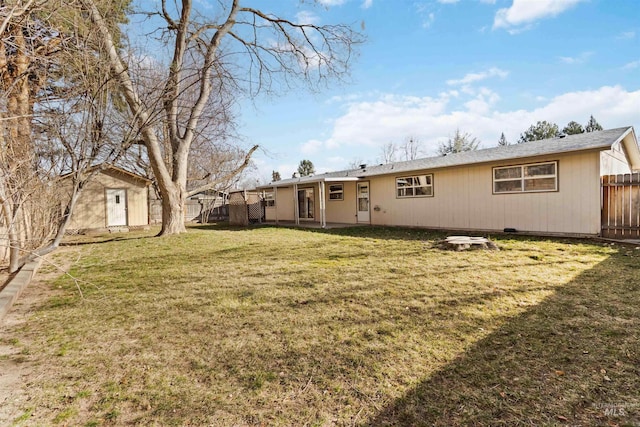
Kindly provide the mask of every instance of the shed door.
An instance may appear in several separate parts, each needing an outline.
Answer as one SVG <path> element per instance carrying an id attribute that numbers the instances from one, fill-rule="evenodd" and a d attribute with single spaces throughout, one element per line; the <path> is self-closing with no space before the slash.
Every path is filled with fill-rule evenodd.
<path id="1" fill-rule="evenodd" d="M 107 226 L 127 226 L 126 189 L 107 189 L 106 192 L 107 222 Z"/>
<path id="2" fill-rule="evenodd" d="M 369 193 L 369 182 L 357 183 L 357 222 L 370 222 Z"/>

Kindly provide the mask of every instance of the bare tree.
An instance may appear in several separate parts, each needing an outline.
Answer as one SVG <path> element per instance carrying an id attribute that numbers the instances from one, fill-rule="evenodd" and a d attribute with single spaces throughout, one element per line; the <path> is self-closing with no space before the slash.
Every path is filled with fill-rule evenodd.
<path id="1" fill-rule="evenodd" d="M 390 142 L 385 144 L 381 148 L 381 162 L 385 164 L 395 162 L 397 159 L 397 154 L 398 148 L 394 142 Z"/>
<path id="2" fill-rule="evenodd" d="M 400 150 L 405 161 L 418 159 L 423 154 L 422 150 L 421 143 L 416 137 L 410 136 L 406 138 L 404 143 L 400 146 Z"/>
<path id="3" fill-rule="evenodd" d="M 104 19 L 104 14 L 94 0 L 80 0 L 103 40 L 113 73 L 119 84 L 139 130 L 162 197 L 163 221 L 160 235 L 184 232 L 184 205 L 187 189 L 190 150 L 206 105 L 214 94 L 215 81 L 222 81 L 245 89 L 251 95 L 271 90 L 277 81 L 288 87 L 293 77 L 315 86 L 326 83 L 327 79 L 344 76 L 353 55 L 353 45 L 360 39 L 350 27 L 342 25 L 321 25 L 294 22 L 254 8 L 242 6 L 240 0 L 219 1 L 218 19 L 211 19 L 212 13 L 198 14 L 191 0 L 184 0 L 173 2 L 161 1 L 161 9 L 149 16 L 163 20 L 162 31 L 173 52 L 162 86 L 163 121 L 170 147 L 167 157 L 163 158 L 162 143 L 153 127 L 153 107 L 142 102 L 122 53 L 116 46 L 110 29 Z M 196 94 L 194 103 L 184 102 L 185 78 L 189 72 L 198 77 L 192 86 Z M 255 147 L 247 152 L 243 165 L 247 165 Z M 180 120 L 181 112 L 186 113 L 186 120 Z M 234 63 L 230 63 L 231 58 L 240 58 Z M 190 64 L 191 71 L 185 67 Z"/>
<path id="4" fill-rule="evenodd" d="M 348 163 L 347 168 L 350 169 L 360 169 L 362 165 L 367 164 L 367 161 L 365 160 L 361 157 L 357 157 L 355 158 L 354 158 Z"/>

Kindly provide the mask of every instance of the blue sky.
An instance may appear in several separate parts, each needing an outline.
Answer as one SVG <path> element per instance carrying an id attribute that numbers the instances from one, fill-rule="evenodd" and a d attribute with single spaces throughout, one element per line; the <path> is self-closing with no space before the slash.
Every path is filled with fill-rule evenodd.
<path id="1" fill-rule="evenodd" d="M 278 170 L 283 178 L 290 177 L 301 159 L 311 159 L 318 172 L 343 169 L 353 162 L 381 163 L 381 145 L 391 142 L 402 144 L 410 136 L 420 141 L 422 156 L 435 156 L 438 145 L 458 129 L 482 140 L 481 148 L 495 146 L 502 131 L 510 142 L 516 142 L 521 132 L 540 119 L 555 122 L 562 128 L 570 119 L 585 124 L 591 114 L 606 128 L 631 125 L 640 130 L 640 0 L 433 0 L 428 1 L 380 0 L 319 0 L 320 5 L 292 0 L 285 13 L 292 17 L 316 19 L 320 23 L 353 23 L 357 26 L 364 25 L 367 42 L 361 46 L 347 83 L 337 84 L 317 95 L 299 90 L 280 96 L 263 97 L 242 104 L 239 130 L 248 143 L 259 143 L 265 151 L 255 156 L 257 181 L 269 182 L 272 170 Z"/>
<path id="2" fill-rule="evenodd" d="M 318 173 L 348 168 L 350 164 L 376 164 L 382 162 L 382 145 L 390 143 L 403 144 L 409 137 L 419 141 L 421 158 L 436 155 L 438 145 L 448 139 L 457 129 L 479 139 L 482 147 L 494 147 L 503 131 L 510 143 L 515 143 L 522 132 L 539 120 L 555 121 L 562 129 L 571 119 L 585 125 L 592 113 L 605 129 L 631 125 L 640 133 L 640 0 L 245 0 L 248 4 L 293 20 L 326 24 L 347 23 L 363 31 L 367 41 L 360 46 L 347 82 L 336 82 L 318 94 L 298 89 L 274 96 L 264 96 L 238 102 L 238 130 L 244 146 L 259 144 L 263 149 L 254 155 L 255 168 L 245 184 L 270 182 L 272 170 L 279 171 L 283 178 L 291 177 L 301 159 L 311 159 Z M 214 10 L 215 0 L 195 0 L 204 15 Z M 149 25 L 134 21 L 131 28 L 141 36 Z M 149 37 L 136 37 L 149 49 L 153 42 Z M 148 6 L 147 0 L 139 0 L 138 6 Z M 153 56 L 163 55 L 156 45 Z"/>

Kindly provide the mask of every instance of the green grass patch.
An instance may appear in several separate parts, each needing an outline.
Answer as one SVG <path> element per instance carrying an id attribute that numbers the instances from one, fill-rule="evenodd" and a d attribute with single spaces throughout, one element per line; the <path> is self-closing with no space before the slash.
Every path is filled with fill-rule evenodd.
<path id="1" fill-rule="evenodd" d="M 11 331 L 8 338 L 29 349 L 26 355 L 36 368 L 28 390 L 37 409 L 30 416 L 40 424 L 101 425 L 526 425 L 639 423 L 640 355 L 638 351 L 640 287 L 640 251 L 585 241 L 500 236 L 494 238 L 502 251 L 442 251 L 435 243 L 445 235 L 422 230 L 358 227 L 326 231 L 262 227 L 203 226 L 190 228 L 188 234 L 153 239 L 149 232 L 95 237 L 95 243 L 77 236 L 70 244 L 79 256 L 70 273 L 81 282 L 62 276 L 50 284 L 59 292 L 39 307 L 28 325 Z M 624 417 L 606 411 L 607 405 L 624 405 Z"/>

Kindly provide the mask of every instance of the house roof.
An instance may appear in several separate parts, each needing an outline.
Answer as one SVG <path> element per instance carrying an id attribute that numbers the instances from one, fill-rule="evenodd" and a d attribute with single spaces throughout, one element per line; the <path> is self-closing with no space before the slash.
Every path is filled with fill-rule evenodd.
<path id="1" fill-rule="evenodd" d="M 98 169 L 103 172 L 111 171 L 128 177 L 132 179 L 141 181 L 149 185 L 152 181 L 142 176 L 113 165 L 109 164 L 99 164 L 90 167 L 85 171 L 88 173 L 92 172 Z M 64 179 L 72 175 L 68 173 L 60 176 L 61 179 Z"/>
<path id="2" fill-rule="evenodd" d="M 304 177 L 287 179 L 260 186 L 257 188 L 267 188 L 288 186 L 298 184 L 344 180 L 350 179 L 355 180 L 372 176 L 402 173 L 413 171 L 445 168 L 535 157 L 547 155 L 584 151 L 603 150 L 609 149 L 615 144 L 621 142 L 624 146 L 633 170 L 640 169 L 640 150 L 632 126 L 614 129 L 585 133 L 510 145 L 464 152 L 447 155 L 372 166 L 362 168 L 339 171 Z"/>

